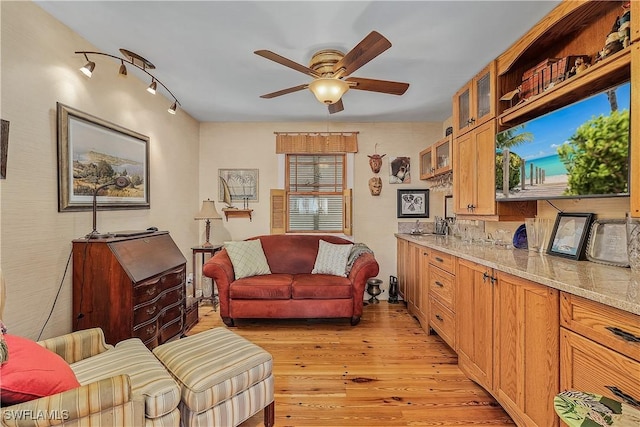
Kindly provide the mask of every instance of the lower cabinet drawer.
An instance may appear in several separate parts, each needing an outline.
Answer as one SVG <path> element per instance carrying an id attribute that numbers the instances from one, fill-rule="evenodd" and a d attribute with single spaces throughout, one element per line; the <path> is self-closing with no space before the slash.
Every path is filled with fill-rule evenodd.
<path id="1" fill-rule="evenodd" d="M 453 312 L 452 312 L 436 299 L 430 296 L 429 301 L 430 308 L 429 309 L 429 326 L 436 331 L 441 338 L 453 349 L 455 349 L 455 317 Z"/>
<path id="2" fill-rule="evenodd" d="M 637 405 L 640 400 L 640 363 L 617 352 L 561 327 L 560 348 L 561 358 L 560 381 L 560 390 L 571 389 L 603 395 L 613 399 Z"/>
<path id="3" fill-rule="evenodd" d="M 448 308 L 452 310 L 454 309 L 455 288 L 454 286 L 456 277 L 434 266 L 431 267 L 429 278 L 429 291 L 437 296 L 439 300 Z"/>

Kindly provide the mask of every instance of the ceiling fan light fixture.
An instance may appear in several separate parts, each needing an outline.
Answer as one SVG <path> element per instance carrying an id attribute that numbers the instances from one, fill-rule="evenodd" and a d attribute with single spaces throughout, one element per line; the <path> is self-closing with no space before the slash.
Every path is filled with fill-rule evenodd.
<path id="1" fill-rule="evenodd" d="M 343 80 L 335 78 L 317 78 L 309 84 L 309 88 L 319 102 L 330 105 L 338 102 L 341 98 L 349 89 L 349 85 Z"/>

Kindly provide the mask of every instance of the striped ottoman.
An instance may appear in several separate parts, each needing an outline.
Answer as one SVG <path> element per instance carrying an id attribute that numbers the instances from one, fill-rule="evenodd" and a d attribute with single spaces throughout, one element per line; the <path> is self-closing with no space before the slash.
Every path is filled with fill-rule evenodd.
<path id="1" fill-rule="evenodd" d="M 270 427 L 274 425 L 274 380 L 272 374 L 272 356 L 261 348 L 242 337 L 224 328 L 215 328 L 188 337 L 161 345 L 152 350 L 155 355 L 178 382 L 181 389 L 181 401 L 178 407 L 180 411 L 183 426 L 202 427 L 220 426 L 224 427 L 237 426 L 264 408 L 264 425 Z"/>

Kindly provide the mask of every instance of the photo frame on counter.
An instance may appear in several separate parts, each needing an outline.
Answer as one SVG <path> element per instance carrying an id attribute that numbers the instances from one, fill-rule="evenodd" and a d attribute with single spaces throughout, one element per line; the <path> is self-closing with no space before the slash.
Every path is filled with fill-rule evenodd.
<path id="1" fill-rule="evenodd" d="M 10 122 L 0 118 L 0 179 L 6 179 L 7 157 L 8 151 L 9 129 Z"/>
<path id="2" fill-rule="evenodd" d="M 58 183 L 58 212 L 92 210 L 93 206 L 93 195 L 96 188 L 115 181 L 119 177 L 129 178 L 130 184 L 123 189 L 113 185 L 99 191 L 96 198 L 98 210 L 130 209 L 150 209 L 149 170 L 149 137 L 57 102 Z"/>
<path id="3" fill-rule="evenodd" d="M 455 213 L 453 196 L 452 195 L 448 195 L 444 197 L 444 217 L 447 219 L 454 219 L 455 217 Z"/>
<path id="4" fill-rule="evenodd" d="M 429 189 L 399 189 L 397 192 L 397 218 L 429 218 Z"/>
<path id="5" fill-rule="evenodd" d="M 594 213 L 569 213 L 559 212 L 557 216 L 552 232 L 551 237 L 547 251 L 547 254 L 557 256 L 578 260 L 583 259 L 585 251 L 587 236 L 590 230 L 590 226 L 594 218 Z"/>

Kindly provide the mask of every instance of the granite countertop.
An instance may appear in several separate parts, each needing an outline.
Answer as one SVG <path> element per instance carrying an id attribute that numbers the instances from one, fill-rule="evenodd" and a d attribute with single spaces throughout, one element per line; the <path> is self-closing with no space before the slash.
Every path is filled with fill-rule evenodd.
<path id="1" fill-rule="evenodd" d="M 505 249 L 490 245 L 464 243 L 458 238 L 449 236 L 427 235 L 414 235 L 398 233 L 395 236 L 420 245 L 431 248 L 526 279 L 632 313 L 640 315 L 640 277 L 631 275 L 631 269 L 583 261 L 579 261 L 533 252 L 523 249 Z"/>

